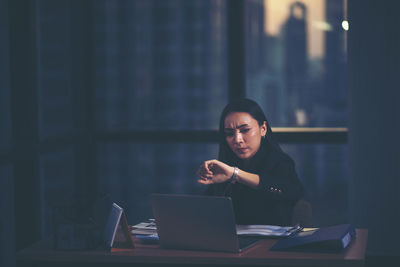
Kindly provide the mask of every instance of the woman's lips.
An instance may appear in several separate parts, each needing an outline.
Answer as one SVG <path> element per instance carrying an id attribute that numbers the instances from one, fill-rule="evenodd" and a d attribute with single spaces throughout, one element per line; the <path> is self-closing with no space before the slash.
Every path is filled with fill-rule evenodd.
<path id="1" fill-rule="evenodd" d="M 249 149 L 247 148 L 237 148 L 236 151 L 237 149 L 238 153 L 242 153 L 240 154 L 247 153 L 245 152 Z"/>

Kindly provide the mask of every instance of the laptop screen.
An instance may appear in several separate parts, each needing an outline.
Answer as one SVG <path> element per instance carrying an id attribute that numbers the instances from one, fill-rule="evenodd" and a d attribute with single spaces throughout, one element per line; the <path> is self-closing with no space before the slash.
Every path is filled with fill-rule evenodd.
<path id="1" fill-rule="evenodd" d="M 154 217 L 156 222 L 160 245 L 167 248 L 206 250 L 236 252 L 240 252 L 238 238 L 236 232 L 236 224 L 231 199 L 228 197 L 219 197 L 187 195 L 155 194 L 151 194 L 151 199 Z"/>

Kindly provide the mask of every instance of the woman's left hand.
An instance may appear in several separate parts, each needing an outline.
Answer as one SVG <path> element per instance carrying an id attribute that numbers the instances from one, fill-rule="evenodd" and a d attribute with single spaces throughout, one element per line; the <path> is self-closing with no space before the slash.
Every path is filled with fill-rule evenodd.
<path id="1" fill-rule="evenodd" d="M 216 183 L 222 183 L 228 180 L 232 177 L 234 171 L 234 167 L 232 167 L 220 161 L 213 159 L 215 160 L 210 160 L 206 161 L 201 165 L 199 170 L 198 170 L 197 174 L 200 179 L 197 180 L 198 183 L 204 184 L 206 185 Z"/>

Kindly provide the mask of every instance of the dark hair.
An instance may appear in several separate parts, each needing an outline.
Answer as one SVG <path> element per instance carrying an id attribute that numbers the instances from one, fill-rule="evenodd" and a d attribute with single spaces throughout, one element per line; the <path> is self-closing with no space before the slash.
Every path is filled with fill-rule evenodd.
<path id="1" fill-rule="evenodd" d="M 220 141 L 219 152 L 219 159 L 227 163 L 232 163 L 238 160 L 237 158 L 226 142 L 224 130 L 225 125 L 225 119 L 230 113 L 235 112 L 245 112 L 249 114 L 257 121 L 260 126 L 265 122 L 267 123 L 267 130 L 266 137 L 262 141 L 261 145 L 269 144 L 281 151 L 279 145 L 272 139 L 271 135 L 272 131 L 264 113 L 260 106 L 254 101 L 246 98 L 242 98 L 233 101 L 228 104 L 223 110 L 221 114 L 219 128 Z"/>

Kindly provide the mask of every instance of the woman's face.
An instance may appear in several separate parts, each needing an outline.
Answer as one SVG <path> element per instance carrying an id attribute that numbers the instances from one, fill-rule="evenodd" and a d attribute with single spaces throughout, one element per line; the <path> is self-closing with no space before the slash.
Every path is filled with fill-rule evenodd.
<path id="1" fill-rule="evenodd" d="M 227 143 L 231 149 L 240 159 L 247 160 L 252 158 L 260 148 L 261 138 L 266 135 L 267 129 L 266 122 L 260 126 L 257 121 L 249 113 L 245 112 L 232 112 L 227 115 L 224 122 L 224 128 L 225 138 Z"/>

